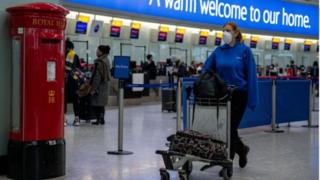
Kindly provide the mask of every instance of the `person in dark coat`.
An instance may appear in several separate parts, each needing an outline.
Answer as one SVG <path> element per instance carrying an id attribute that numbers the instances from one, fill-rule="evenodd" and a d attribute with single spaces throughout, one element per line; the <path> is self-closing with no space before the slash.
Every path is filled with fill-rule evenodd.
<path id="1" fill-rule="evenodd" d="M 313 65 L 311 69 L 311 75 L 314 80 L 318 80 L 316 81 L 319 82 L 319 68 L 318 61 L 314 61 Z M 315 84 L 316 88 L 315 86 L 316 92 L 315 91 L 316 97 L 319 97 L 319 83 L 317 83 Z"/>
<path id="2" fill-rule="evenodd" d="M 75 74 L 76 69 L 81 67 L 80 64 L 79 58 L 75 51 L 74 50 L 74 45 L 68 38 L 66 41 L 66 45 L 65 58 L 66 56 L 65 65 L 65 114 L 67 110 L 67 104 L 72 102 L 73 106 L 74 118 L 73 124 L 74 126 L 78 126 L 80 125 L 79 112 L 79 99 L 77 93 L 78 87 L 79 89 L 78 82 L 78 77 L 76 73 Z M 67 120 L 65 117 L 65 127 L 67 124 Z"/>
<path id="3" fill-rule="evenodd" d="M 105 106 L 108 102 L 108 98 L 109 82 L 111 79 L 110 63 L 108 57 L 110 51 L 110 47 L 108 46 L 100 45 L 97 49 L 97 58 L 94 62 L 94 67 L 92 76 L 90 82 L 91 80 L 91 92 L 90 90 L 91 98 L 91 104 L 96 117 L 97 121 L 91 124 L 98 125 L 100 124 L 103 125 L 105 124 L 105 118 L 104 120 L 105 112 Z"/>
<path id="4" fill-rule="evenodd" d="M 153 56 L 150 54 L 148 55 L 147 56 L 147 62 L 144 66 L 144 71 L 148 73 L 149 79 L 152 80 L 156 79 L 157 71 L 156 66 L 153 60 Z"/>

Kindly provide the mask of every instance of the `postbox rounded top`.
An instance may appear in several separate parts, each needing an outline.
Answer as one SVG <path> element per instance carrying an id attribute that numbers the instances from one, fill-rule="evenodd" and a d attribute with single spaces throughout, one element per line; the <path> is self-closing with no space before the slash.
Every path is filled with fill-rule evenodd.
<path id="1" fill-rule="evenodd" d="M 31 13 L 50 13 L 58 15 L 62 15 L 64 16 L 68 14 L 69 12 L 67 9 L 61 6 L 52 3 L 48 3 L 40 2 L 38 3 L 32 3 L 22 4 L 20 5 L 7 8 L 7 12 L 8 12 L 11 14 Z"/>

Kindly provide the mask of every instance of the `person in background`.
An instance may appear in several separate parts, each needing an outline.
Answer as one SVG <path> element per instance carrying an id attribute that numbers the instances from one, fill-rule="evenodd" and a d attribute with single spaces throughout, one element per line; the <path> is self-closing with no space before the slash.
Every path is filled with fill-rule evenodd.
<path id="1" fill-rule="evenodd" d="M 165 66 L 166 70 L 166 74 L 168 77 L 168 81 L 170 84 L 174 83 L 173 72 L 173 64 L 171 59 L 169 57 L 166 61 L 166 65 Z"/>
<path id="2" fill-rule="evenodd" d="M 174 75 L 176 75 L 178 80 L 181 78 L 189 76 L 188 75 L 188 71 L 186 65 L 179 59 L 178 58 L 175 62 Z"/>
<path id="3" fill-rule="evenodd" d="M 94 66 L 92 76 L 90 80 L 91 85 L 91 89 L 90 93 L 91 97 L 91 105 L 97 120 L 97 121 L 92 123 L 92 124 L 97 125 L 104 125 L 105 123 L 105 118 L 104 120 L 105 112 L 105 106 L 108 102 L 108 98 L 109 82 L 111 79 L 110 63 L 108 57 L 108 56 L 110 52 L 110 46 L 99 45 L 96 52 L 97 58 L 94 62 Z"/>
<path id="4" fill-rule="evenodd" d="M 76 72 L 76 69 L 81 67 L 80 64 L 79 58 L 75 51 L 74 50 L 74 45 L 68 38 L 66 41 L 66 45 L 65 58 L 66 56 L 65 65 L 65 114 L 67 111 L 67 105 L 70 101 L 73 105 L 74 119 L 73 124 L 74 126 L 78 126 L 80 125 L 79 112 L 79 100 L 77 92 L 78 88 L 79 88 L 78 81 L 79 78 Z M 67 121 L 68 123 L 66 116 L 65 117 L 65 126 L 67 126 Z"/>
<path id="5" fill-rule="evenodd" d="M 153 56 L 150 54 L 148 54 L 147 57 L 147 62 L 144 66 L 144 71 L 147 72 L 150 80 L 155 80 L 156 78 L 157 71 L 156 66 L 153 60 Z"/>
<path id="6" fill-rule="evenodd" d="M 297 67 L 292 59 L 290 62 L 290 67 L 292 71 L 292 76 L 296 76 L 297 74 Z"/>
<path id="7" fill-rule="evenodd" d="M 306 74 L 305 69 L 306 69 L 304 65 L 302 63 L 299 67 L 299 72 L 300 76 L 304 76 L 302 77 L 306 76 Z"/>
<path id="8" fill-rule="evenodd" d="M 195 61 L 192 61 L 189 67 L 188 68 L 189 75 L 193 75 L 197 74 L 197 72 L 196 67 L 197 69 Z"/>
<path id="9" fill-rule="evenodd" d="M 199 73 L 200 74 L 202 70 L 204 64 L 202 63 L 204 62 L 200 62 L 198 65 L 197 69 L 197 73 Z"/>
<path id="10" fill-rule="evenodd" d="M 203 73 L 210 70 L 215 70 L 228 86 L 234 86 L 235 88 L 232 95 L 231 110 L 231 137 L 230 158 L 234 160 L 235 154 L 239 154 L 239 167 L 244 168 L 247 163 L 247 155 L 249 152 L 249 147 L 243 143 L 238 134 L 238 129 L 244 113 L 247 107 L 254 111 L 257 104 L 258 98 L 257 84 L 256 65 L 251 49 L 243 43 L 241 31 L 235 23 L 230 22 L 223 25 L 223 40 L 225 44 L 216 48 L 206 61 L 203 69 Z M 230 177 L 230 170 L 232 173 L 232 168 L 227 170 Z"/>
<path id="11" fill-rule="evenodd" d="M 319 82 L 319 68 L 318 61 L 314 61 L 313 65 L 311 69 L 311 76 L 314 80 L 318 80 L 316 81 Z M 316 97 L 319 97 L 319 83 L 314 84 L 316 85 L 315 90 L 316 88 L 316 93 L 315 91 Z"/>
<path id="12" fill-rule="evenodd" d="M 318 61 L 314 61 L 313 64 L 312 68 L 311 69 L 311 76 L 314 78 L 319 78 L 319 68 Z"/>

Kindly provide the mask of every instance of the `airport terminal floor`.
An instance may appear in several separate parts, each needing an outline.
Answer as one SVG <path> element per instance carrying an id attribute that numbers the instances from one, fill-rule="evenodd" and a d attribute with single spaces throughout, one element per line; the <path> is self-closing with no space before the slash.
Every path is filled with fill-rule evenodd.
<path id="1" fill-rule="evenodd" d="M 66 175 L 62 177 L 56 178 L 56 180 L 156 180 L 160 179 L 159 168 L 164 166 L 161 156 L 155 154 L 155 150 L 160 149 L 166 149 L 166 137 L 174 133 L 176 120 L 174 118 L 176 114 L 172 113 L 161 112 L 161 106 L 157 104 L 150 104 L 132 107 L 125 107 L 124 144 L 124 150 L 134 151 L 134 155 L 122 156 L 107 155 L 106 151 L 116 150 L 117 146 L 117 119 L 118 113 L 117 109 L 109 108 L 106 112 L 106 124 L 103 126 L 95 126 L 84 122 L 78 127 L 70 126 L 65 127 L 65 135 L 67 152 L 66 155 Z M 294 123 L 289 129 L 285 124 L 280 128 L 286 131 L 283 133 L 267 133 L 263 130 L 268 130 L 269 126 L 244 129 L 239 130 L 242 138 L 251 148 L 248 157 L 248 164 L 246 168 L 240 169 L 237 162 L 237 157 L 234 161 L 234 171 L 232 179 L 239 180 L 318 180 L 319 165 L 318 162 L 319 157 L 318 150 L 319 146 L 318 141 L 318 128 L 311 128 L 311 129 L 300 127 L 307 122 Z M 198 169 L 202 168 L 200 163 L 196 163 L 189 179 L 204 180 L 222 179 L 218 177 L 219 167 L 216 167 L 203 172 Z M 318 123 L 319 113 L 314 111 L 313 114 L 313 123 Z M 179 179 L 176 172 L 170 172 L 171 179 Z M 72 122 L 72 115 L 69 113 L 68 118 L 70 125 Z M 0 179 L 7 179 L 4 177 L 0 177 Z"/>

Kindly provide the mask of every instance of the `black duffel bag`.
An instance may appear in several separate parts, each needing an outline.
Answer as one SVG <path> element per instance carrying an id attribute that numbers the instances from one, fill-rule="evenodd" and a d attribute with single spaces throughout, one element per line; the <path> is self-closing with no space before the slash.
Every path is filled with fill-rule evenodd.
<path id="1" fill-rule="evenodd" d="M 199 79 L 195 81 L 193 86 L 193 90 L 195 97 L 200 98 L 221 98 L 225 96 L 228 92 L 228 89 L 226 85 L 223 80 L 222 80 L 218 74 L 211 70 L 209 71 L 207 71 L 199 76 Z"/>

